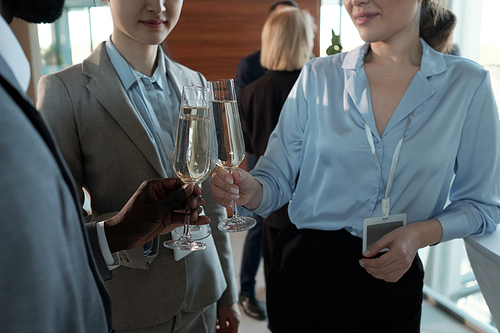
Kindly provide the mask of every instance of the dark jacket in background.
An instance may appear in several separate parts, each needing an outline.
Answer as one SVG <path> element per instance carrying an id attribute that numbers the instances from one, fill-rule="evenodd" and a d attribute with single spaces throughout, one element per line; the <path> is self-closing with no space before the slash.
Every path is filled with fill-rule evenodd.
<path id="1" fill-rule="evenodd" d="M 245 142 L 246 151 L 255 155 L 257 159 L 264 154 L 270 134 L 274 129 L 278 121 L 282 107 L 289 93 L 300 73 L 300 69 L 295 71 L 268 71 L 264 76 L 249 84 L 243 89 L 238 99 L 241 118 Z M 264 222 L 276 228 L 280 228 L 289 220 L 287 210 L 288 205 L 285 206 L 271 214 Z"/>

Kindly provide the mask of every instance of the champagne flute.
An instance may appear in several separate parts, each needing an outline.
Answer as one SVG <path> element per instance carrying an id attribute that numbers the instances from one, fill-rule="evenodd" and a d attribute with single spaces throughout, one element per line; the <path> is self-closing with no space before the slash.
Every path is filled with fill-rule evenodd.
<path id="1" fill-rule="evenodd" d="M 174 158 L 174 169 L 178 176 L 185 183 L 194 185 L 203 180 L 210 170 L 211 154 L 211 133 L 210 110 L 208 105 L 209 89 L 196 86 L 184 86 L 181 100 L 181 104 L 173 160 Z M 177 248 L 192 251 L 206 249 L 206 244 L 197 241 L 190 235 L 190 209 L 187 205 L 184 221 L 183 234 L 179 239 L 165 241 L 164 246 L 171 249 Z"/>
<path id="2" fill-rule="evenodd" d="M 213 115 L 213 122 L 215 126 L 215 132 L 217 148 L 217 165 L 227 171 L 232 173 L 239 165 L 243 160 L 245 156 L 245 151 L 243 135 L 240 122 L 233 79 L 223 79 L 221 80 L 209 81 L 210 93 L 210 104 Z M 234 232 L 244 231 L 250 229 L 256 225 L 256 220 L 249 217 L 242 217 L 238 215 L 237 206 L 235 201 L 233 201 L 233 213 L 232 217 L 222 221 L 217 225 L 221 231 Z"/>
<path id="3" fill-rule="evenodd" d="M 189 225 L 190 232 L 191 238 L 197 241 L 206 238 L 212 234 L 212 229 L 209 223 L 202 225 Z M 211 172 L 216 166 L 216 158 L 217 154 L 215 148 L 216 150 L 215 131 L 212 122 L 211 127 L 211 137 L 212 139 L 210 155 L 210 170 L 202 179 L 198 180 L 197 185 L 202 189 L 202 183 L 210 176 Z M 184 231 L 184 227 L 177 227 L 173 232 L 176 237 L 180 237 Z"/>

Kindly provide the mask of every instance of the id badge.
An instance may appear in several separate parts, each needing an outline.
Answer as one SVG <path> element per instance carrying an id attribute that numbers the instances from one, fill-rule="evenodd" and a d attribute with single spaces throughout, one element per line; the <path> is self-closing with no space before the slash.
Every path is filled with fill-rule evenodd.
<path id="1" fill-rule="evenodd" d="M 365 219 L 363 223 L 363 245 L 362 254 L 374 243 L 379 240 L 385 235 L 399 227 L 405 226 L 407 222 L 407 218 L 406 214 L 398 214 L 396 215 L 391 215 L 386 218 L 381 217 L 377 217 L 369 218 Z M 384 248 L 379 252 L 384 252 L 389 250 L 388 248 Z"/>

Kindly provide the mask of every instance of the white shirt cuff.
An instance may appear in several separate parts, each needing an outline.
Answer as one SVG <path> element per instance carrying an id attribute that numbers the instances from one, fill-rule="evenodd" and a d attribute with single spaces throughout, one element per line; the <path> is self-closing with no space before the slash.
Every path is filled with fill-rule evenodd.
<path id="1" fill-rule="evenodd" d="M 98 236 L 99 244 L 103 257 L 107 265 L 109 270 L 113 269 L 120 266 L 120 261 L 119 257 L 117 253 L 111 254 L 105 233 L 104 226 L 104 221 L 96 223 L 96 227 Z"/>

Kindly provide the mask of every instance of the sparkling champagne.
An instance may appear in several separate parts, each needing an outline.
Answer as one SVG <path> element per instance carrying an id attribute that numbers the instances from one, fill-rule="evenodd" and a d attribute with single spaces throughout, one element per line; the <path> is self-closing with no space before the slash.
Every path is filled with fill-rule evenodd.
<path id="1" fill-rule="evenodd" d="M 205 175 L 209 172 L 210 166 L 210 127 L 209 108 L 200 108 L 182 107 L 181 114 L 179 118 L 178 128 L 176 142 L 177 142 L 174 154 L 174 168 L 178 176 L 184 183 L 191 184 L 195 184 L 203 179 Z"/>
<path id="2" fill-rule="evenodd" d="M 232 171 L 236 169 L 243 160 L 245 156 L 245 151 L 244 142 L 239 115 L 236 101 L 211 101 L 210 103 L 213 111 L 214 119 L 214 124 L 216 129 L 217 143 L 217 150 L 218 154 L 217 164 L 221 167 L 228 171 Z"/>

